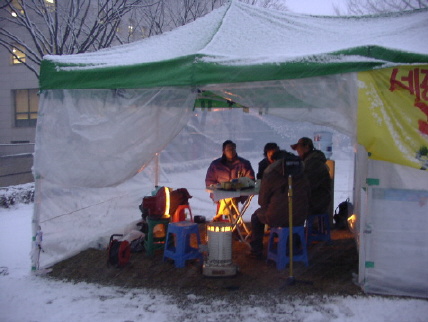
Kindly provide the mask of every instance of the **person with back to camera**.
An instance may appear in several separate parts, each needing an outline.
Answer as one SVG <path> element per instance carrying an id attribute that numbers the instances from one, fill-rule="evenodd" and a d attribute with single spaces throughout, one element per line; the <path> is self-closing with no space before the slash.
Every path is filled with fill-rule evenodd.
<path id="1" fill-rule="evenodd" d="M 291 148 L 297 152 L 299 156 L 303 161 L 304 165 L 304 172 L 309 180 L 311 195 L 309 202 L 309 214 L 319 214 L 328 213 L 329 207 L 331 202 L 332 196 L 331 178 L 330 178 L 328 165 L 326 163 L 327 159 L 322 151 L 315 149 L 312 140 L 307 137 L 300 138 L 296 144 L 291 145 Z"/>
<path id="2" fill-rule="evenodd" d="M 288 194 L 289 190 L 289 175 L 292 175 L 292 185 L 293 193 L 292 210 L 293 226 L 303 226 L 308 214 L 308 205 L 310 194 L 309 183 L 303 172 L 303 166 L 301 160 L 295 155 L 283 150 L 279 150 L 274 155 L 275 161 L 265 169 L 261 182 L 258 200 L 260 207 L 255 211 L 251 217 L 251 226 L 252 230 L 250 243 L 251 247 L 250 257 L 257 259 L 263 259 L 263 241 L 265 225 L 272 227 L 289 227 L 289 198 Z M 293 248 L 298 249 L 300 240 L 295 233 L 295 243 Z"/>
<path id="3" fill-rule="evenodd" d="M 255 179 L 254 172 L 250 162 L 247 160 L 238 156 L 236 150 L 236 145 L 232 140 L 227 140 L 223 143 L 222 150 L 222 156 L 219 158 L 211 162 L 206 174 L 205 183 L 207 187 L 218 184 L 218 183 L 227 182 L 242 177 L 247 177 L 253 180 Z M 221 200 L 217 205 L 217 214 L 212 221 L 218 220 L 223 215 L 229 215 L 228 209 L 233 209 L 231 203 L 237 204 L 238 201 L 244 202 L 248 197 L 243 197 L 239 198 L 230 198 Z"/>
<path id="4" fill-rule="evenodd" d="M 258 172 L 256 178 L 258 179 L 262 179 L 264 171 L 268 166 L 274 162 L 272 158 L 273 154 L 278 151 L 279 151 L 279 147 L 276 143 L 270 142 L 271 143 L 267 143 L 264 147 L 264 151 L 263 156 L 264 154 L 264 159 L 261 160 L 258 165 Z"/>

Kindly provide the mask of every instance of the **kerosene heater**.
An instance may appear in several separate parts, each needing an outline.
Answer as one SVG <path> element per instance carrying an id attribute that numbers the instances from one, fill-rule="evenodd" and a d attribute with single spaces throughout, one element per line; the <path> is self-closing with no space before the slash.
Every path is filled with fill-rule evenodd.
<path id="1" fill-rule="evenodd" d="M 208 224 L 207 225 L 207 236 L 208 254 L 207 259 L 204 263 L 203 268 L 203 275 L 213 277 L 232 276 L 237 274 L 237 266 L 232 263 L 232 235 L 233 227 L 231 223 L 223 222 L 213 222 Z"/>

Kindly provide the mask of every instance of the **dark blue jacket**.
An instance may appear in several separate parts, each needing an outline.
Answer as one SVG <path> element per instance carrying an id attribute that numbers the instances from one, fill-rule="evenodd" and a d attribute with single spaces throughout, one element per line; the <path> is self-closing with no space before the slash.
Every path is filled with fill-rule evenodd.
<path id="1" fill-rule="evenodd" d="M 256 178 L 258 179 L 262 179 L 264 171 L 270 164 L 270 163 L 267 158 L 265 158 L 259 162 L 258 167 L 258 172 Z"/>

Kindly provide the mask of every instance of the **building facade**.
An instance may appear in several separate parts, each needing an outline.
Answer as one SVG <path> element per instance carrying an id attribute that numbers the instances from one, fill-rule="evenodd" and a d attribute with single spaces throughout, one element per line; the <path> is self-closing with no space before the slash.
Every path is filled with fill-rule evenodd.
<path id="1" fill-rule="evenodd" d="M 5 48 L 0 47 L 0 72 L 2 76 L 0 79 L 0 144 L 5 145 L 34 143 L 35 135 L 35 128 L 37 120 L 38 102 L 38 80 L 35 74 L 32 72 L 21 63 L 16 62 Z M 10 150 L 19 153 L 26 152 L 17 148 Z"/>
<path id="2" fill-rule="evenodd" d="M 10 54 L 5 48 L 0 46 L 0 86 L 0 187 L 5 187 L 34 181 L 31 169 L 32 168 L 38 107 L 38 80 L 35 74 Z M 20 54 L 25 55 L 21 51 Z"/>
<path id="3" fill-rule="evenodd" d="M 39 88 L 38 79 L 35 73 L 26 67 L 22 61 L 27 59 L 24 48 L 20 48 L 19 44 L 10 44 L 10 39 L 0 39 L 3 46 L 0 46 L 0 165 L 0 187 L 4 187 L 33 181 L 31 170 L 32 166 L 39 101 Z M 13 36 L 27 44 L 32 44 L 33 40 L 26 30 L 19 31 L 21 27 L 10 26 L 13 22 L 10 17 L 15 17 L 15 11 L 23 11 L 20 1 L 12 0 L 13 11 L 8 5 L 0 5 L 0 27 L 4 27 L 3 32 L 0 37 L 5 37 L 12 29 Z M 145 28 L 135 28 L 132 24 L 131 15 L 122 17 L 121 26 L 117 28 L 117 33 L 125 36 L 126 43 L 143 38 Z M 54 8 L 54 0 L 44 0 L 47 10 Z M 36 16 L 32 22 L 40 22 L 40 30 L 45 29 L 46 20 L 39 21 Z M 5 48 L 4 44 L 16 54 L 20 59 L 16 58 Z M 118 44 L 114 41 L 111 45 Z"/>

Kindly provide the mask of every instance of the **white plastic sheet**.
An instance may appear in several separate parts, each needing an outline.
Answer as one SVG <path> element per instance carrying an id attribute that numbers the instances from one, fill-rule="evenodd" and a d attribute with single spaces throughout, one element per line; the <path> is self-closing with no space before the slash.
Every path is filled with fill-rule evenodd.
<path id="1" fill-rule="evenodd" d="M 138 202 L 153 183 L 153 178 L 138 174 L 180 131 L 192 114 L 195 95 L 190 89 L 152 89 L 148 90 L 55 90 L 42 93 L 37 129 L 34 168 L 36 183 L 36 197 L 33 229 L 36 230 L 40 224 L 44 234 L 44 250 L 40 262 L 41 267 L 49 265 L 68 257 L 96 242 L 101 237 L 107 236 L 135 219 L 138 212 Z"/>
<path id="2" fill-rule="evenodd" d="M 362 196 L 363 204 L 360 212 L 359 239 L 360 244 L 359 263 L 359 281 L 365 292 L 392 295 L 414 296 L 428 298 L 428 191 L 426 183 L 428 182 L 428 172 L 381 161 L 366 160 L 367 166 L 357 161 L 357 175 L 369 180 L 363 183 Z"/>
<path id="3" fill-rule="evenodd" d="M 355 72 L 347 74 L 338 74 L 321 77 L 262 82 L 211 85 L 204 88 L 249 108 L 254 108 L 262 114 L 271 114 L 292 121 L 300 122 L 304 121 L 320 125 L 327 126 L 352 137 L 355 136 L 356 121 L 357 81 Z"/>
<path id="4" fill-rule="evenodd" d="M 188 122 L 194 113 L 193 108 L 197 90 L 189 88 L 155 88 L 132 90 L 50 90 L 41 93 L 36 139 L 34 170 L 36 181 L 36 203 L 34 217 L 34 234 L 40 224 L 43 231 L 45 252 L 41 254 L 40 267 L 49 266 L 86 248 L 108 238 L 110 234 L 122 231 L 123 227 L 138 218 L 140 200 L 153 186 L 154 178 L 144 170 L 157 153 L 161 152 Z M 267 141 L 257 127 L 253 128 L 251 118 L 262 122 L 264 117 L 278 116 L 294 121 L 311 121 L 317 124 L 327 125 L 347 135 L 355 132 L 356 96 L 355 74 L 320 77 L 315 80 L 308 79 L 209 86 L 200 89 L 209 91 L 248 107 L 251 113 L 229 113 L 221 114 L 208 125 L 204 120 L 206 113 L 198 124 L 191 124 L 196 138 L 192 141 L 180 143 L 180 148 L 168 147 L 171 164 L 180 169 L 179 162 L 193 164 L 197 159 L 221 155 L 217 146 L 227 139 L 235 138 L 242 152 L 251 153 L 261 157 L 262 147 Z M 193 149 L 201 147 L 199 140 L 204 140 L 204 147 L 208 153 Z M 294 131 L 292 140 L 299 139 Z M 190 149 L 185 153 L 181 148 Z M 184 164 L 181 169 L 186 171 Z"/>
<path id="5" fill-rule="evenodd" d="M 118 185 L 133 177 L 143 167 L 148 164 L 155 154 L 160 152 L 180 131 L 191 115 L 195 97 L 195 93 L 188 89 L 148 89 L 144 90 L 53 90 L 42 93 L 38 122 L 35 152 L 35 171 L 36 177 L 67 187 L 102 187 Z"/>

